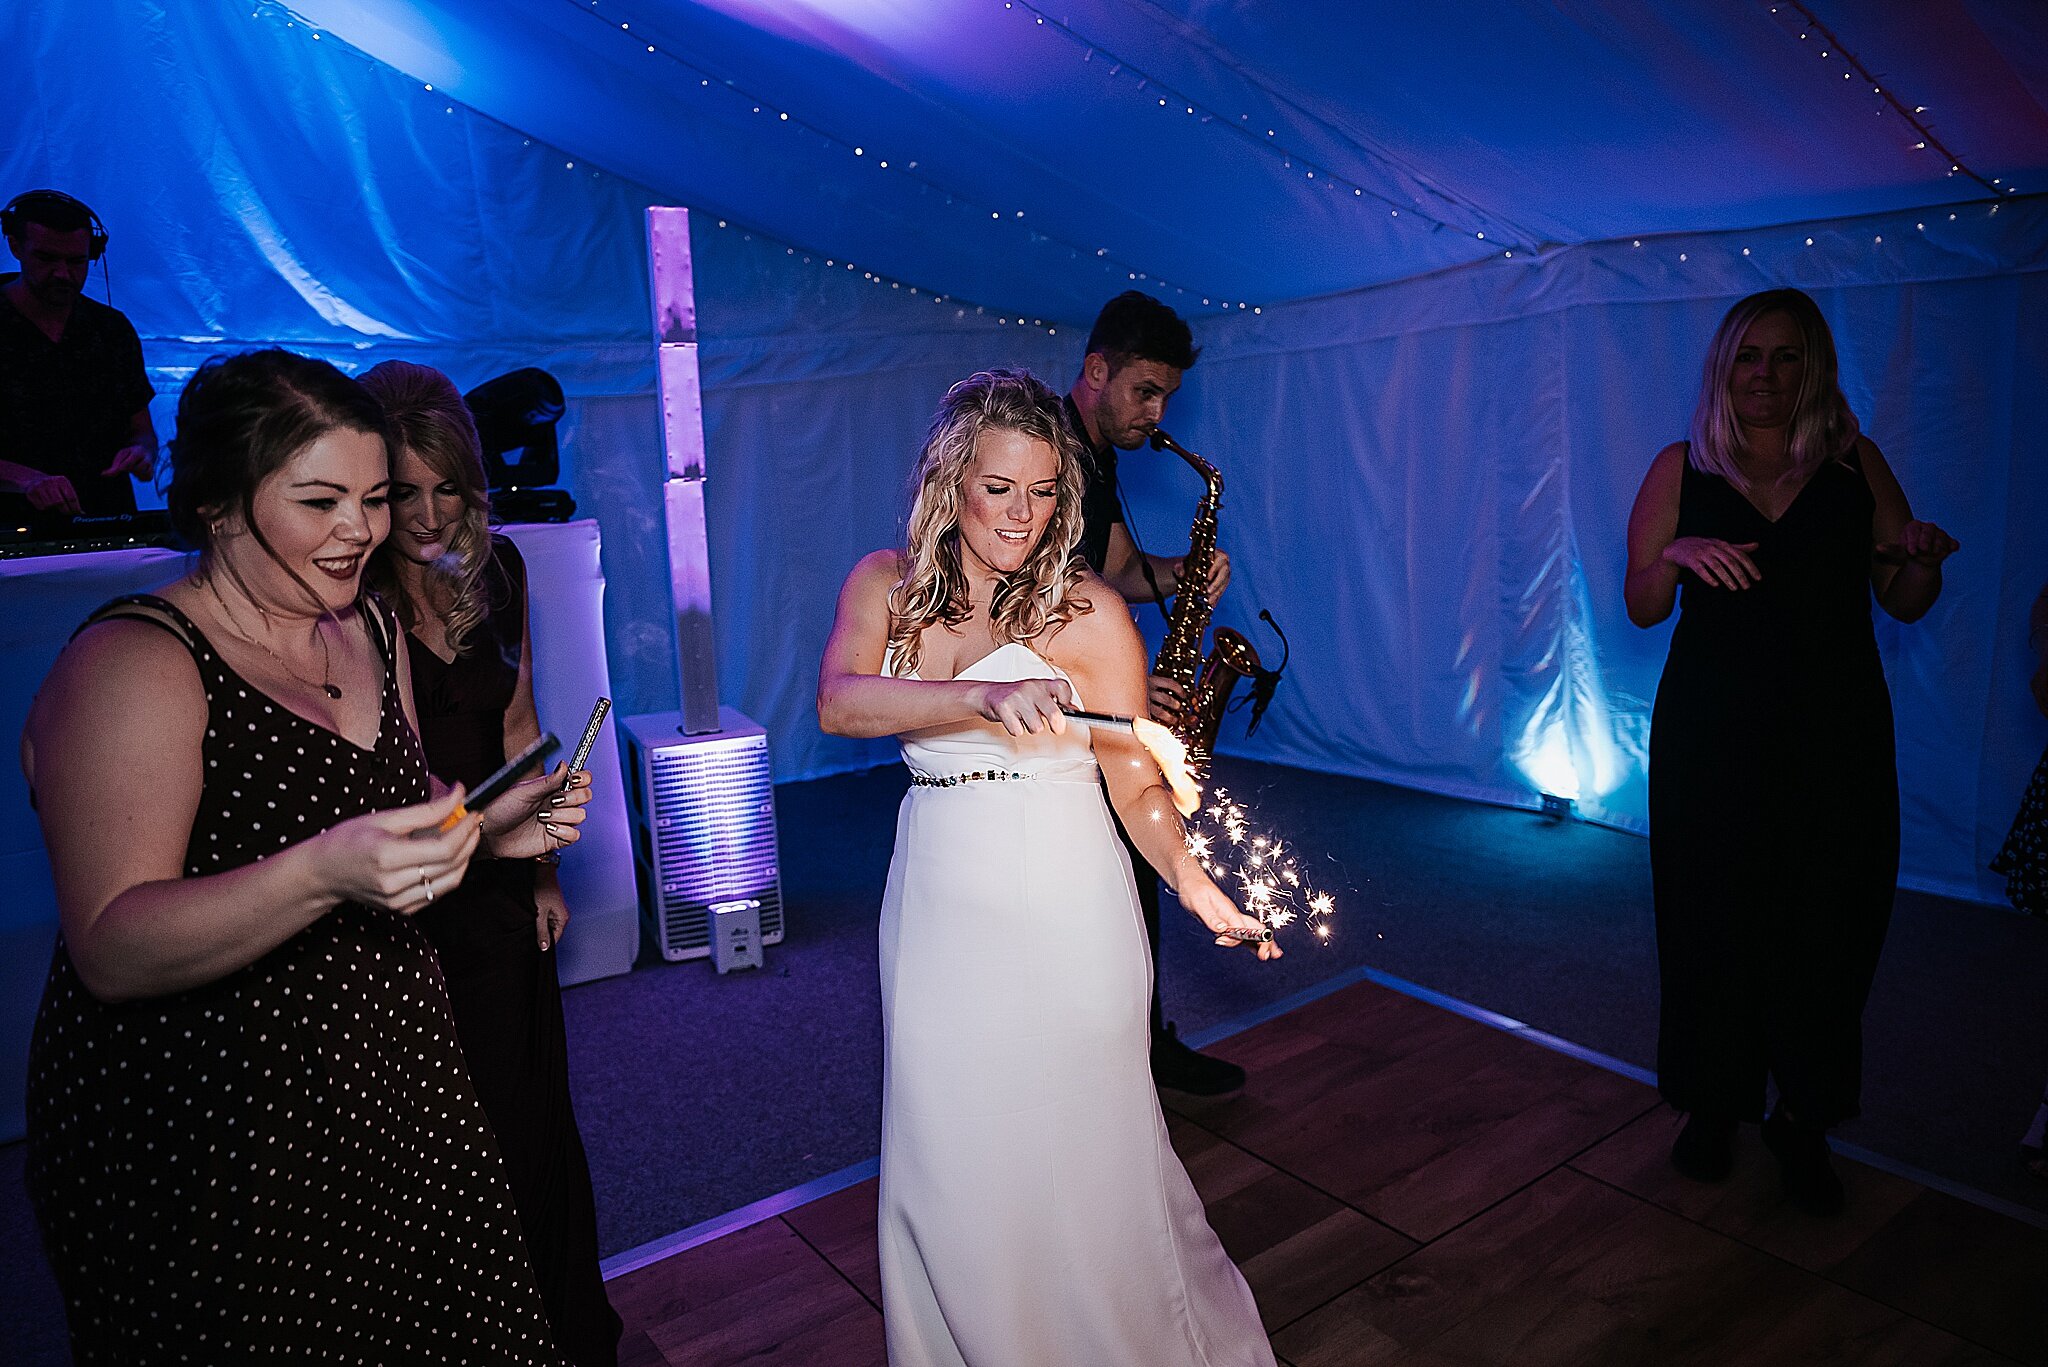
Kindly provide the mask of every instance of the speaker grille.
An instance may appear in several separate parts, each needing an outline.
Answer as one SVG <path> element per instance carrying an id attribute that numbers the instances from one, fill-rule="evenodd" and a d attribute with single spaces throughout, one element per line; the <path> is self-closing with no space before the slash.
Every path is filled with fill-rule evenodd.
<path id="1" fill-rule="evenodd" d="M 765 735 L 739 735 L 634 748 L 646 787 L 648 809 L 639 813 L 641 838 L 635 842 L 652 930 L 665 959 L 676 960 L 709 955 L 710 906 L 737 899 L 758 899 L 763 944 L 780 943 L 784 929 L 770 759 Z"/>

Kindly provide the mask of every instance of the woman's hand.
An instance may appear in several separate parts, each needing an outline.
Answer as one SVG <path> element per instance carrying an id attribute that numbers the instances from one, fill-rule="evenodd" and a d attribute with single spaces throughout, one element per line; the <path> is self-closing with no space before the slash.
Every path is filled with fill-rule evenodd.
<path id="1" fill-rule="evenodd" d="M 1206 874 L 1195 873 L 1185 877 L 1177 893 L 1183 905 L 1216 935 L 1216 945 L 1227 947 L 1246 944 L 1254 946 L 1260 960 L 1276 959 L 1282 955 L 1279 945 L 1270 939 L 1263 941 L 1243 940 L 1225 932 L 1235 929 L 1263 934 L 1266 929 L 1260 921 L 1241 912 L 1231 900 Z"/>
<path id="2" fill-rule="evenodd" d="M 1022 736 L 1048 730 L 1054 733 L 1064 733 L 1066 723 L 1061 708 L 1074 706 L 1074 692 L 1064 680 L 1035 678 L 1011 682 L 994 682 L 981 685 L 975 701 L 978 712 L 985 720 L 1001 724 L 1011 736 Z"/>
<path id="3" fill-rule="evenodd" d="M 1873 558 L 1880 563 L 1896 565 L 1911 563 L 1927 567 L 1937 567 L 1950 555 L 1960 549 L 1960 544 L 1934 523 L 1916 520 L 1905 523 L 1896 539 L 1878 543 L 1873 549 Z"/>
<path id="4" fill-rule="evenodd" d="M 570 918 L 559 884 L 552 878 L 536 879 L 535 893 L 536 915 L 535 929 L 539 948 L 544 952 L 551 950 L 560 940 Z"/>
<path id="5" fill-rule="evenodd" d="M 307 842 L 315 855 L 318 880 L 336 900 L 383 907 L 405 914 L 415 914 L 460 884 L 481 837 L 482 817 L 471 813 L 446 832 L 435 829 L 461 803 L 465 790 L 459 785 L 428 802 L 367 814 L 342 822 Z"/>
<path id="6" fill-rule="evenodd" d="M 548 855 L 581 839 L 578 828 L 587 818 L 586 807 L 591 797 L 591 777 L 587 770 L 570 775 L 565 764 L 558 764 L 552 772 L 516 785 L 486 810 L 491 819 L 485 831 L 491 853 L 500 858 L 533 858 Z M 501 806 L 513 820 L 512 825 L 497 826 Z"/>
<path id="7" fill-rule="evenodd" d="M 1731 590 L 1748 589 L 1762 577 L 1751 555 L 1759 548 L 1759 543 L 1731 543 L 1710 537 L 1681 537 L 1672 541 L 1661 554 L 1664 561 L 1690 571 L 1703 581 L 1715 587 Z"/>

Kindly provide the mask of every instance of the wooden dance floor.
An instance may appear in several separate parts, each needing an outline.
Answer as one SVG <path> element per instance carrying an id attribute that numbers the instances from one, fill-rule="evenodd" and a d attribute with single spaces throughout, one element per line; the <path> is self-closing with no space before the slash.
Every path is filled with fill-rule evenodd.
<path id="1" fill-rule="evenodd" d="M 1169 1126 L 1225 1246 L 1246 1272 L 1280 1359 L 1296 1367 L 1361 1367 L 1368 1364 L 1667 1367 L 1748 1364 L 2048 1364 L 2048 1233 L 1901 1178 L 1838 1158 L 1850 1196 L 1847 1214 L 1827 1221 L 1805 1217 L 1779 1200 L 1776 1163 L 1745 1128 L 1735 1178 L 1712 1188 L 1685 1182 L 1665 1162 L 1678 1120 L 1639 1082 L 1372 983 L 1355 984 L 1214 1046 L 1251 1073 L 1243 1095 L 1213 1103 L 1171 1098 Z M 632 1272 L 609 1284 L 628 1331 L 621 1362 L 636 1367 L 772 1364 L 880 1367 L 884 1359 L 875 1240 L 875 1185 L 871 1180 Z"/>

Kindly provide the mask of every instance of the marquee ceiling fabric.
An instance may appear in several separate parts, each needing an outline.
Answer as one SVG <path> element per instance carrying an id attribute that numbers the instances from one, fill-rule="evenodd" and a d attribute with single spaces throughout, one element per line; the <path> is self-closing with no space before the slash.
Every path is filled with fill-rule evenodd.
<path id="1" fill-rule="evenodd" d="M 1138 283 L 1195 315 L 1336 293 L 1499 257 L 1621 237 L 1828 219 L 2048 188 L 2048 7 L 2031 0 L 1674 0 L 1475 0 L 1454 6 L 1287 0 L 293 0 L 299 21 L 582 161 L 785 242 L 932 291 L 1047 321 L 1086 322 L 1108 291 Z"/>

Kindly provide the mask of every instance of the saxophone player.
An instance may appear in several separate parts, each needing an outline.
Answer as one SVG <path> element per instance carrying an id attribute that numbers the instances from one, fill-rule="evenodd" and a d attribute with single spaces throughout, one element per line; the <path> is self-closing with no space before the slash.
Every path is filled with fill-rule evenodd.
<path id="1" fill-rule="evenodd" d="M 1125 522 L 1117 480 L 1118 453 L 1143 448 L 1162 421 L 1166 406 L 1199 355 L 1187 324 L 1171 307 L 1140 291 L 1127 291 L 1105 304 L 1091 331 L 1080 371 L 1064 403 L 1067 420 L 1086 451 L 1081 557 L 1130 603 L 1164 603 L 1179 592 L 1183 556 L 1150 555 L 1141 549 Z M 1179 1039 L 1176 1027 L 1164 1018 L 1158 971 L 1160 882 L 1119 825 L 1133 868 L 1153 959 L 1151 1066 L 1156 1085 L 1196 1095 L 1222 1095 L 1242 1087 L 1245 1073 L 1237 1065 L 1193 1051 Z M 1186 695 L 1176 680 L 1155 676 L 1149 682 L 1149 704 L 1154 720 L 1171 726 L 1185 707 Z M 1230 579 L 1229 557 L 1219 549 L 1214 553 L 1204 591 L 1213 604 Z"/>

